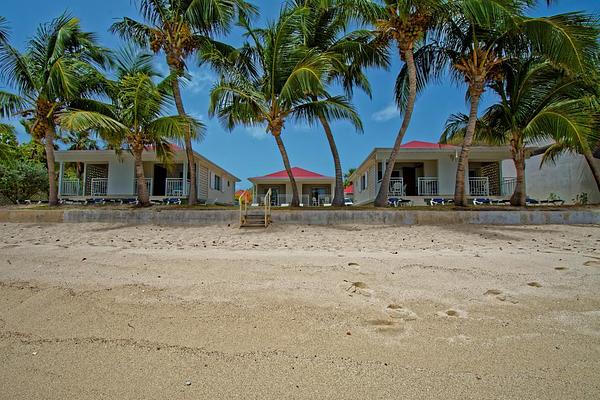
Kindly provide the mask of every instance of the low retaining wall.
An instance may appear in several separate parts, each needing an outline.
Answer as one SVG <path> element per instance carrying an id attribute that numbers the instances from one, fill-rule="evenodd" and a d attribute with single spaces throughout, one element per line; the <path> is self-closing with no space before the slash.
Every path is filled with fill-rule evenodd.
<path id="1" fill-rule="evenodd" d="M 279 224 L 340 225 L 347 224 L 394 225 L 434 225 L 457 224 L 506 225 L 583 224 L 600 224 L 600 209 L 562 210 L 547 210 L 533 209 L 527 210 L 487 211 L 483 210 L 456 211 L 394 210 L 325 210 L 313 211 L 305 210 L 275 211 L 272 216 L 273 222 Z M 168 210 L 146 209 L 119 210 L 107 209 L 67 209 L 47 210 L 25 209 L 0 209 L 0 222 L 46 223 L 69 222 L 73 223 L 94 222 L 105 222 L 125 224 L 193 225 L 212 225 L 237 224 L 239 220 L 239 212 L 234 210 L 192 210 L 178 209 Z"/>

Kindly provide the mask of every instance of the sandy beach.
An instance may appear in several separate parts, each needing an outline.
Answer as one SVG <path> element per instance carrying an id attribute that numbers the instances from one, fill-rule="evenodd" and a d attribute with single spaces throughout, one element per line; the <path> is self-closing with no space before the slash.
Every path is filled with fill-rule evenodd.
<path id="1" fill-rule="evenodd" d="M 245 230 L 224 226 L 189 228 L 95 224 L 0 224 L 0 399 L 575 399 L 600 399 L 600 237 L 598 227 L 560 226 L 519 227 L 451 226 L 392 227 L 358 226 L 327 227 L 275 225 L 266 230 Z"/>

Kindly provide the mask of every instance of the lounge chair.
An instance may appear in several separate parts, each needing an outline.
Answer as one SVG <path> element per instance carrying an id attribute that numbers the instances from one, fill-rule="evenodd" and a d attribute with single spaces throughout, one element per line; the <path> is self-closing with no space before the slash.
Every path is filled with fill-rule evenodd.
<path id="1" fill-rule="evenodd" d="M 391 206 L 395 207 L 411 205 L 413 204 L 412 200 L 394 197 L 392 197 L 388 199 L 388 205 Z"/>
<path id="2" fill-rule="evenodd" d="M 454 202 L 454 200 L 452 199 L 440 198 L 433 198 L 429 199 L 425 199 L 425 202 L 432 206 L 437 205 L 453 204 Z"/>
<path id="3" fill-rule="evenodd" d="M 473 200 L 473 204 L 476 205 L 489 205 L 493 204 L 493 201 L 491 199 L 487 198 L 474 198 Z"/>
<path id="4" fill-rule="evenodd" d="M 101 205 L 106 203 L 106 199 L 102 198 L 89 198 L 85 200 L 84 204 L 89 205 Z"/>
<path id="5" fill-rule="evenodd" d="M 552 205 L 557 206 L 555 205 L 561 206 L 565 204 L 565 201 L 561 199 L 553 199 L 551 200 L 543 200 L 539 203 L 546 205 Z"/>
<path id="6" fill-rule="evenodd" d="M 162 203 L 166 205 L 181 205 L 182 203 L 181 198 L 173 197 L 175 198 L 166 198 L 162 200 Z"/>
<path id="7" fill-rule="evenodd" d="M 539 205 L 541 204 L 540 201 L 537 200 L 532 198 L 527 197 L 526 200 L 526 205 Z"/>

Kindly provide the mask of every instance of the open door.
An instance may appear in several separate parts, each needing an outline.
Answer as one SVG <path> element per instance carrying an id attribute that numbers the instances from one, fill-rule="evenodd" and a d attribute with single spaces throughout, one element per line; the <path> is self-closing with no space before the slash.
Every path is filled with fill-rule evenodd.
<path id="1" fill-rule="evenodd" d="M 403 176 L 404 184 L 406 187 L 406 196 L 417 196 L 418 194 L 417 188 L 416 167 L 403 167 Z"/>
<path id="2" fill-rule="evenodd" d="M 165 196 L 166 185 L 167 169 L 161 165 L 155 164 L 154 169 L 153 196 Z"/>

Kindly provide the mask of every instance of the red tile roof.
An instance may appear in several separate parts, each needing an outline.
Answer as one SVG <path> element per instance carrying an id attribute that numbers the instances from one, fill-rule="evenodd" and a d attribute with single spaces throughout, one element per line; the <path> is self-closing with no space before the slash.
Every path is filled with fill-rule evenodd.
<path id="1" fill-rule="evenodd" d="M 411 141 L 401 145 L 401 148 L 410 149 L 430 149 L 451 148 L 457 147 L 455 146 L 447 144 L 442 144 L 420 141 Z"/>
<path id="2" fill-rule="evenodd" d="M 296 167 L 291 168 L 294 178 L 331 178 L 302 168 Z M 282 170 L 277 172 L 266 175 L 260 177 L 250 178 L 253 179 L 287 179 L 288 177 L 286 170 Z"/>
<path id="3" fill-rule="evenodd" d="M 178 145 L 173 143 L 169 145 L 169 146 L 172 152 L 176 152 L 183 151 L 184 149 Z M 145 150 L 148 151 L 153 151 L 155 150 L 155 146 L 153 145 L 147 145 L 149 146 L 145 146 Z"/>
<path id="4" fill-rule="evenodd" d="M 354 192 L 353 184 L 351 184 L 344 189 L 344 194 L 353 194 Z"/>

